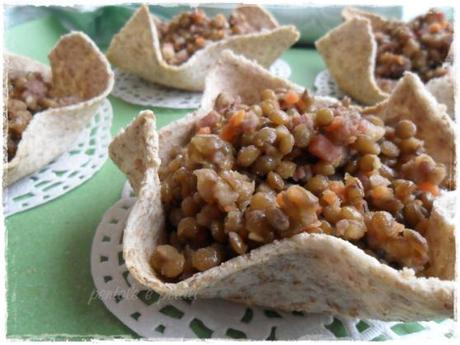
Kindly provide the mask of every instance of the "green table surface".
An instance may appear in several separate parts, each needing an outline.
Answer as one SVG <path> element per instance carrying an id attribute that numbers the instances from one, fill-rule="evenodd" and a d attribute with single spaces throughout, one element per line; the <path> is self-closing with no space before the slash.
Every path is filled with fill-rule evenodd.
<path id="1" fill-rule="evenodd" d="M 119 199 L 122 187 L 126 179 L 109 159 L 101 169 L 88 181 L 77 188 L 54 200 L 30 210 L 8 217 L 5 221 L 7 232 L 7 337 L 28 337 L 36 339 L 82 339 L 111 336 L 132 338 L 137 336 L 107 310 L 100 300 L 89 301 L 95 287 L 90 273 L 90 251 L 94 233 L 105 211 Z M 42 62 L 47 63 L 47 55 L 65 30 L 54 17 L 46 17 L 11 28 L 5 32 L 5 43 L 8 51 L 28 56 Z M 295 82 L 308 87 L 312 87 L 314 78 L 325 66 L 317 52 L 312 49 L 291 49 L 283 54 L 282 58 L 290 64 L 292 71 L 290 79 Z M 109 97 L 114 111 L 112 130 L 113 136 L 128 124 L 144 107 L 129 104 L 114 97 Z M 154 108 L 160 127 L 185 115 L 190 110 L 179 110 L 160 108 Z"/>

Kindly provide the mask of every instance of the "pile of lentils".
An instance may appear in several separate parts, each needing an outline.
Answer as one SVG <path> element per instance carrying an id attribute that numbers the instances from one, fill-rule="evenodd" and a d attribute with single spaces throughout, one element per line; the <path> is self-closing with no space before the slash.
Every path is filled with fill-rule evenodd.
<path id="1" fill-rule="evenodd" d="M 386 26 L 379 28 L 374 33 L 378 48 L 375 74 L 378 78 L 391 79 L 400 79 L 405 71 L 412 71 L 418 74 L 425 83 L 433 78 L 439 77 L 445 75 L 447 71 L 443 64 L 446 60 L 453 38 L 453 25 L 447 21 L 444 14 L 438 10 L 432 9 L 427 13 L 417 17 L 408 23 L 388 22 Z"/>
<path id="2" fill-rule="evenodd" d="M 78 97 L 71 96 L 58 98 L 53 95 L 51 84 L 43 79 L 42 73 L 34 72 L 30 72 L 23 75 L 17 76 L 8 76 L 7 122 L 8 131 L 7 138 L 7 143 L 8 161 L 12 160 L 16 154 L 17 148 L 23 133 L 36 113 L 50 108 L 63 106 L 75 103 L 79 101 Z"/>
<path id="3" fill-rule="evenodd" d="M 231 36 L 250 33 L 256 31 L 248 22 L 244 15 L 238 12 L 231 15 L 227 18 L 222 14 L 218 14 L 213 18 L 209 18 L 202 10 L 196 9 L 195 10 L 181 13 L 175 17 L 169 22 L 161 22 L 157 24 L 160 40 L 162 56 L 167 63 L 173 65 L 180 65 L 186 61 L 197 51 L 205 47 L 209 42 L 218 41 Z"/>
<path id="4" fill-rule="evenodd" d="M 15 156 L 19 142 L 22 138 L 22 134 L 28 125 L 32 118 L 33 114 L 56 105 L 50 94 L 50 84 L 45 82 L 41 73 L 28 73 L 23 76 L 8 78 L 8 99 L 7 103 L 8 131 L 7 143 L 8 155 L 8 162 Z"/>
<path id="5" fill-rule="evenodd" d="M 196 123 L 195 132 L 186 146 L 173 153 L 171 161 L 160 168 L 161 194 L 166 216 L 167 242 L 156 247 L 150 259 L 151 266 L 164 281 L 176 282 L 216 266 L 225 261 L 268 243 L 302 233 L 317 233 L 335 236 L 351 242 L 379 260 L 396 268 L 409 267 L 418 272 L 423 270 L 429 261 L 427 241 L 424 237 L 433 202 L 446 175 L 446 166 L 437 163 L 425 151 L 423 141 L 417 138 L 417 126 L 409 120 L 402 120 L 392 126 L 387 125 L 376 115 L 365 115 L 347 99 L 327 107 L 317 107 L 309 93 L 285 89 L 267 90 L 260 93 L 260 101 L 251 105 L 243 104 L 239 97 L 233 98 L 225 94 L 219 94 L 212 111 Z"/>

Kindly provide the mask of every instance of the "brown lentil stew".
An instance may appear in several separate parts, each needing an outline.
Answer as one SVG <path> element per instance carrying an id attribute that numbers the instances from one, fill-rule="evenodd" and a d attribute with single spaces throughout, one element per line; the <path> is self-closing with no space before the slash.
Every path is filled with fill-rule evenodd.
<path id="1" fill-rule="evenodd" d="M 175 17 L 169 22 L 159 22 L 157 26 L 160 38 L 161 50 L 163 57 L 168 64 L 175 65 L 180 65 L 186 61 L 197 51 L 203 48 L 209 43 L 214 41 L 218 41 L 231 36 L 250 33 L 257 31 L 247 22 L 247 18 L 240 13 L 234 13 L 227 18 L 222 14 L 218 14 L 213 18 L 209 18 L 202 10 L 196 9 L 195 10 L 181 13 Z"/>
<path id="2" fill-rule="evenodd" d="M 41 74 L 36 72 L 31 72 L 21 76 L 13 77 L 8 77 L 8 95 L 7 106 L 8 130 L 7 139 L 8 161 L 12 160 L 16 154 L 17 148 L 23 133 L 32 119 L 32 116 L 38 112 L 51 108 L 70 104 L 78 102 L 77 97 L 70 97 L 58 98 L 53 96 L 50 83 L 46 82 Z"/>
<path id="3" fill-rule="evenodd" d="M 240 99 L 220 94 L 216 100 L 214 110 L 197 122 L 195 132 L 186 147 L 178 149 L 170 163 L 160 166 L 161 195 L 167 217 L 168 242 L 156 248 L 151 258 L 152 267 L 167 281 L 177 281 L 216 266 L 227 260 L 270 242 L 303 233 L 321 233 L 339 237 L 352 242 L 380 260 L 396 268 L 409 267 L 418 272 L 424 269 L 429 260 L 427 242 L 424 237 L 434 198 L 439 194 L 439 186 L 446 175 L 446 168 L 432 159 L 424 150 L 424 142 L 416 138 L 417 128 L 411 121 L 403 120 L 391 127 L 374 115 L 364 115 L 347 100 L 322 109 L 313 109 L 313 100 L 306 91 L 302 93 L 284 89 L 262 91 L 260 102 L 250 105 L 243 104 Z"/>
<path id="4" fill-rule="evenodd" d="M 408 23 L 392 22 L 387 22 L 386 26 L 374 32 L 378 47 L 375 73 L 378 79 L 379 84 L 384 90 L 389 91 L 394 84 L 393 80 L 400 79 L 405 71 L 412 71 L 418 74 L 425 83 L 433 78 L 439 77 L 444 75 L 448 72 L 443 65 L 448 54 L 453 38 L 453 25 L 447 21 L 444 14 L 438 10 L 432 9 L 425 14 L 417 17 Z"/>

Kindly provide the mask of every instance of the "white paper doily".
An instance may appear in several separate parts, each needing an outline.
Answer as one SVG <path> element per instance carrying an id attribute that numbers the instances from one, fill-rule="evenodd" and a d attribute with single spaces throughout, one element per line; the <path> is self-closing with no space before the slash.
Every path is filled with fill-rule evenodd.
<path id="1" fill-rule="evenodd" d="M 100 168 L 107 159 L 107 148 L 111 138 L 112 108 L 109 101 L 105 100 L 102 104 L 97 113 L 92 119 L 90 124 L 81 134 L 74 146 L 68 151 L 57 158 L 40 170 L 30 175 L 25 177 L 6 188 L 3 201 L 4 213 L 7 216 L 32 208 L 56 198 L 80 185 L 93 176 Z"/>
<path id="2" fill-rule="evenodd" d="M 202 93 L 185 91 L 170 88 L 144 80 L 139 77 L 114 67 L 115 80 L 115 84 L 111 94 L 129 103 L 145 106 L 183 109 L 194 108 L 198 108 L 200 104 Z M 291 70 L 287 62 L 281 59 L 277 59 L 269 69 L 271 73 L 283 78 L 287 78 L 291 75 Z"/>
<path id="3" fill-rule="evenodd" d="M 399 338 L 401 333 L 407 333 L 407 329 L 412 329 L 411 333 L 403 338 L 443 339 L 454 336 L 454 321 L 405 323 L 350 319 L 323 314 L 310 314 L 279 312 L 259 307 L 249 307 L 239 304 L 217 299 L 207 300 L 164 299 L 154 292 L 143 287 L 132 278 L 124 263 L 122 252 L 122 235 L 126 220 L 135 198 L 129 197 L 130 187 L 126 184 L 123 192 L 125 196 L 106 212 L 97 229 L 93 241 L 91 253 L 91 271 L 98 294 L 91 298 L 99 298 L 113 314 L 138 335 L 148 338 L 185 339 L 205 337 L 212 338 L 242 338 L 257 340 L 269 339 L 274 340 L 302 339 L 307 340 L 344 339 L 366 340 Z"/>
<path id="4" fill-rule="evenodd" d="M 328 71 L 329 70 L 323 70 L 315 77 L 314 84 L 315 89 L 314 94 L 317 96 L 327 96 L 339 99 L 343 98 L 345 95 L 340 89 Z"/>

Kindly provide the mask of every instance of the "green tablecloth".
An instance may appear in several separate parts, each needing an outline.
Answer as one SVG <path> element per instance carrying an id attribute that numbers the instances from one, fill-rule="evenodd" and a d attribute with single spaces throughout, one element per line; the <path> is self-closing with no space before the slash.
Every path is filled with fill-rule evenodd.
<path id="1" fill-rule="evenodd" d="M 7 306 L 8 310 L 7 333 L 8 337 L 56 338 L 87 338 L 95 336 L 107 336 L 134 337 L 136 336 L 105 308 L 102 302 L 97 300 L 89 303 L 94 287 L 90 272 L 90 249 L 95 230 L 105 211 L 118 200 L 125 178 L 109 159 L 94 177 L 76 189 L 55 200 L 25 212 L 11 216 L 5 220 L 7 232 Z M 43 62 L 47 62 L 47 55 L 58 39 L 66 31 L 54 17 L 47 17 L 14 27 L 5 33 L 5 43 L 8 51 L 28 56 Z M 311 49 L 291 49 L 282 56 L 290 65 L 292 70 L 291 81 L 311 87 L 316 74 L 325 67 L 317 52 Z M 109 97 L 114 111 L 112 134 L 114 135 L 131 121 L 143 107 L 131 105 L 113 97 Z M 188 111 L 155 108 L 160 127 L 184 115 Z"/>

